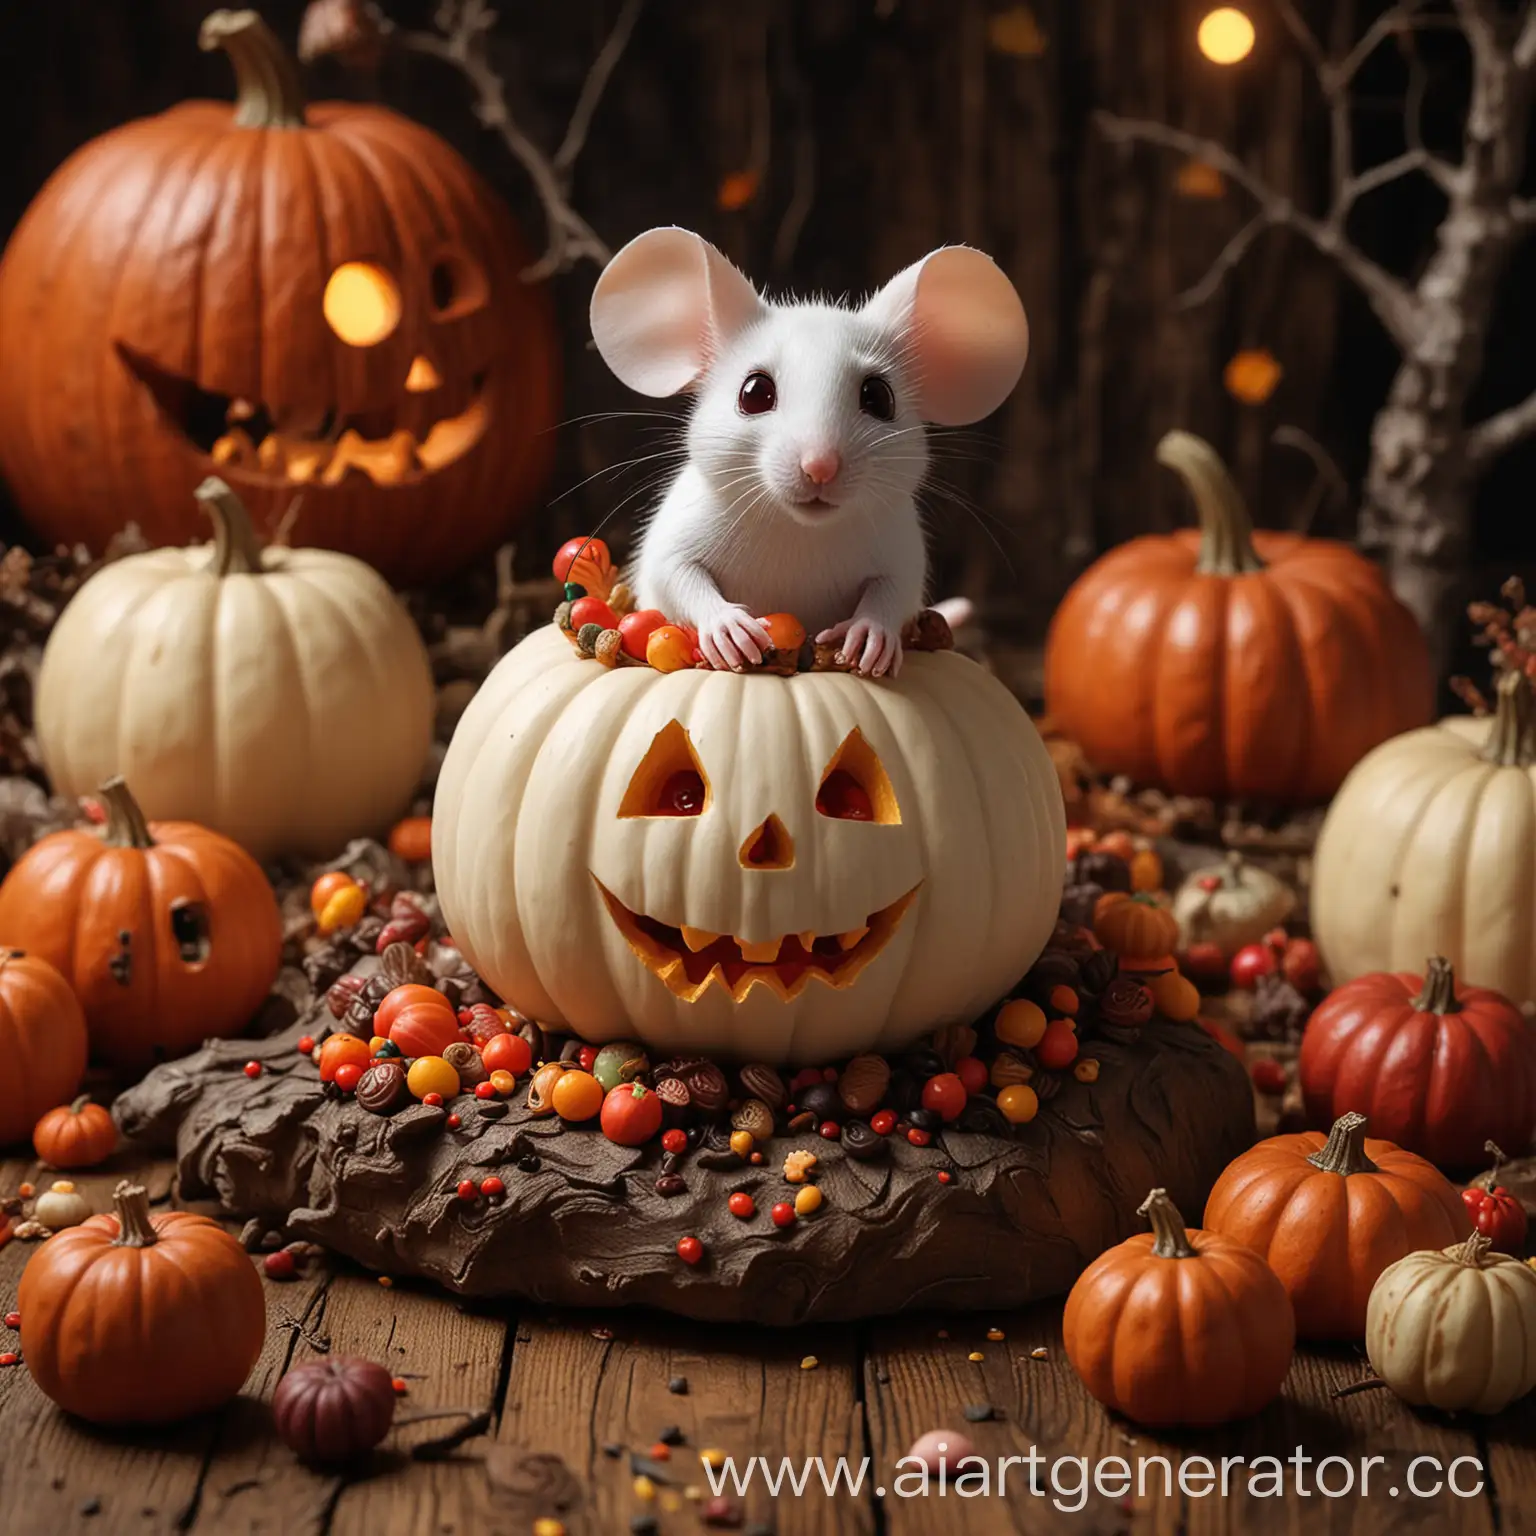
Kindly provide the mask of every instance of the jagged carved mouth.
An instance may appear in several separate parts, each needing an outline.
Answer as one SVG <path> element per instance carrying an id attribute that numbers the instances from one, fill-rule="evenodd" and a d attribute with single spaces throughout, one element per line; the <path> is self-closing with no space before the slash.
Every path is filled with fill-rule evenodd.
<path id="1" fill-rule="evenodd" d="M 783 1001 L 793 1000 L 814 980 L 838 990 L 849 987 L 887 945 L 919 890 L 918 885 L 853 929 L 822 935 L 809 930 L 757 944 L 704 930 L 672 926 L 630 909 L 593 876 L 617 927 L 645 966 L 677 996 L 687 1002 L 697 1001 L 711 985 L 719 985 L 740 1003 L 754 986 L 765 986 Z"/>
<path id="2" fill-rule="evenodd" d="M 456 413 L 432 419 L 430 411 L 416 407 L 427 431 L 421 436 L 401 423 L 393 409 L 348 416 L 330 410 L 312 421 L 277 420 L 265 405 L 208 391 L 191 381 L 171 374 L 118 342 L 118 352 L 130 372 L 148 389 L 162 417 L 215 465 L 278 485 L 336 485 L 354 471 L 381 485 L 409 483 L 443 469 L 468 453 L 483 437 L 487 424 L 484 372 L 471 377 L 469 403 Z M 424 358 L 417 358 L 404 385 L 413 401 L 422 402 L 440 391 L 442 381 Z"/>

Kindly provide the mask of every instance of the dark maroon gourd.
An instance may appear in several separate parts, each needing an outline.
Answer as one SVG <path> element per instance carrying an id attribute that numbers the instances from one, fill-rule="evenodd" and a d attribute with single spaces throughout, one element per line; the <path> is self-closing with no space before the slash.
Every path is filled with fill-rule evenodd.
<path id="1" fill-rule="evenodd" d="M 274 1420 L 279 1437 L 302 1460 L 320 1465 L 352 1461 L 376 1447 L 388 1432 L 394 1420 L 397 1398 L 391 1377 L 383 1367 L 361 1358 L 341 1356 L 312 1361 L 289 1371 L 278 1385 L 273 1400 Z"/>

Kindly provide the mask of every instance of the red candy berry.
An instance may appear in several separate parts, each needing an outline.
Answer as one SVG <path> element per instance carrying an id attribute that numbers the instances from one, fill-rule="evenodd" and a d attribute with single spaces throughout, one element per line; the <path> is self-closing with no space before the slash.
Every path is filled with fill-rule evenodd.
<path id="1" fill-rule="evenodd" d="M 841 1128 L 837 1122 L 828 1120 L 821 1123 L 818 1129 L 821 1136 L 826 1139 L 835 1141 L 839 1139 L 841 1134 Z"/>
<path id="2" fill-rule="evenodd" d="M 969 1095 L 977 1095 L 988 1085 L 989 1076 L 987 1066 L 974 1056 L 965 1056 L 955 1062 L 954 1071 Z"/>
<path id="3" fill-rule="evenodd" d="M 432 1107 L 440 1107 L 444 1101 L 441 1092 L 431 1091 L 423 1095 L 421 1102 L 425 1105 Z"/>
<path id="4" fill-rule="evenodd" d="M 392 1389 L 397 1396 L 403 1396 L 408 1394 L 409 1388 L 407 1381 L 403 1378 L 399 1377 L 391 1378 L 391 1385 Z"/>
<path id="5" fill-rule="evenodd" d="M 598 1053 L 597 1048 L 589 1045 L 581 1048 L 578 1054 L 578 1061 L 581 1070 L 590 1073 L 596 1061 Z"/>
<path id="6" fill-rule="evenodd" d="M 463 1202 L 471 1202 L 477 1197 L 478 1187 L 474 1181 L 466 1178 L 457 1185 L 457 1197 Z"/>
<path id="7" fill-rule="evenodd" d="M 451 1113 L 446 1117 L 445 1124 L 448 1129 L 457 1129 L 462 1125 L 461 1117 L 456 1113 Z"/>
<path id="8" fill-rule="evenodd" d="M 1274 950 L 1266 944 L 1254 943 L 1242 947 L 1233 955 L 1230 966 L 1231 985 L 1238 989 L 1250 990 L 1254 988 L 1259 977 L 1273 974 L 1277 968 L 1277 960 Z"/>
<path id="9" fill-rule="evenodd" d="M 690 1265 L 697 1265 L 703 1257 L 703 1246 L 700 1240 L 695 1236 L 684 1236 L 677 1241 L 676 1250 L 679 1258 L 684 1262 Z"/>
<path id="10" fill-rule="evenodd" d="M 949 1185 L 952 1181 L 952 1174 L 947 1170 L 940 1170 L 937 1175 L 938 1182 L 944 1185 Z"/>
<path id="11" fill-rule="evenodd" d="M 505 1193 L 505 1187 L 503 1182 L 499 1177 L 491 1176 L 481 1181 L 479 1188 L 480 1193 L 489 1199 L 498 1199 Z"/>
<path id="12" fill-rule="evenodd" d="M 799 1094 L 806 1087 L 823 1082 L 824 1078 L 821 1069 L 811 1068 L 803 1068 L 791 1079 L 789 1090 L 792 1097 Z"/>
<path id="13" fill-rule="evenodd" d="M 21 1324 L 21 1314 L 17 1311 L 13 1311 L 6 1314 L 4 1318 L 4 1325 L 11 1330 L 16 1330 L 20 1328 Z"/>
<path id="14" fill-rule="evenodd" d="M 312 1036 L 306 1035 L 299 1039 L 296 1048 L 299 1054 L 308 1056 L 312 1053 L 315 1047 L 315 1042 Z"/>
<path id="15" fill-rule="evenodd" d="M 752 1196 L 744 1191 L 736 1191 L 729 1197 L 728 1206 L 730 1213 L 742 1220 L 750 1219 L 755 1213 L 755 1202 Z"/>
<path id="16" fill-rule="evenodd" d="M 0 1353 L 0 1367 L 7 1367 L 16 1365 L 19 1361 L 20 1357 L 16 1352 L 8 1352 Z"/>
<path id="17" fill-rule="evenodd" d="M 274 1280 L 289 1280 L 295 1277 L 297 1272 L 297 1265 L 294 1255 L 284 1248 L 264 1255 L 263 1266 L 268 1277 Z"/>
<path id="18" fill-rule="evenodd" d="M 245 1075 L 250 1079 L 254 1079 L 260 1076 L 263 1070 L 262 1065 L 259 1061 L 252 1060 L 247 1062 L 244 1066 L 243 1070 Z"/>
<path id="19" fill-rule="evenodd" d="M 1074 1063 L 1079 1051 L 1079 1043 L 1075 1032 L 1067 1020 L 1059 1019 L 1051 1022 L 1035 1049 L 1037 1059 L 1041 1065 L 1051 1070 L 1062 1070 Z"/>
<path id="20" fill-rule="evenodd" d="M 355 1062 L 345 1062 L 336 1068 L 333 1078 L 335 1085 L 344 1093 L 350 1093 L 355 1090 L 364 1070 L 362 1066 Z"/>
<path id="21" fill-rule="evenodd" d="M 778 1228 L 786 1228 L 794 1224 L 797 1218 L 794 1206 L 787 1202 L 778 1202 L 772 1206 L 770 1214 L 773 1222 Z"/>
<path id="22" fill-rule="evenodd" d="M 911 1127 L 906 1132 L 906 1138 L 911 1145 L 918 1147 L 925 1147 L 931 1144 L 931 1135 L 928 1131 L 915 1127 Z"/>
<path id="23" fill-rule="evenodd" d="M 969 1093 L 960 1077 L 954 1073 L 942 1073 L 929 1079 L 922 1090 L 922 1104 L 925 1109 L 939 1114 L 946 1121 L 956 1120 L 964 1110 Z"/>
<path id="24" fill-rule="evenodd" d="M 687 1149 L 687 1135 L 683 1130 L 675 1128 L 665 1131 L 661 1139 L 663 1150 L 672 1154 L 680 1154 Z"/>
<path id="25" fill-rule="evenodd" d="M 479 1099 L 490 1099 L 496 1097 L 496 1087 L 487 1079 L 475 1085 L 474 1094 Z"/>
<path id="26" fill-rule="evenodd" d="M 1253 1083 L 1260 1092 L 1269 1095 L 1283 1094 L 1287 1085 L 1285 1068 L 1280 1062 L 1272 1058 L 1262 1058 L 1253 1062 L 1250 1070 Z"/>
<path id="27" fill-rule="evenodd" d="M 474 1021 L 474 1014 L 472 1009 L 468 1007 L 461 1007 L 457 1012 L 457 1018 L 461 1028 L 466 1028 Z"/>
<path id="28" fill-rule="evenodd" d="M 882 1109 L 872 1116 L 870 1121 L 871 1129 L 881 1136 L 889 1135 L 895 1128 L 897 1119 L 895 1112 L 889 1109 Z"/>

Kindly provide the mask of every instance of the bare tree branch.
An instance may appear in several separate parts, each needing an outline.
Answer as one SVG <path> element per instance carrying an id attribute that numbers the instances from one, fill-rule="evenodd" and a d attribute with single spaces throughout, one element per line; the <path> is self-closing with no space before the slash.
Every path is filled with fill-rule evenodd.
<path id="1" fill-rule="evenodd" d="M 1409 150 L 1418 152 L 1423 158 L 1419 169 L 1443 191 L 1449 195 L 1455 187 L 1458 177 L 1458 168 L 1429 152 L 1423 139 L 1422 126 L 1423 103 L 1427 92 L 1429 75 L 1413 39 L 1406 50 L 1408 80 L 1404 102 L 1404 138 Z"/>
<path id="2" fill-rule="evenodd" d="M 1324 222 L 1302 212 L 1291 199 L 1274 189 L 1221 144 L 1163 123 L 1125 118 L 1100 111 L 1094 118 L 1100 128 L 1114 143 L 1145 142 L 1173 149 L 1214 166 L 1256 201 L 1264 224 L 1284 227 L 1303 236 L 1319 251 L 1332 258 L 1360 289 L 1395 342 L 1405 351 L 1413 345 L 1420 327 L 1419 304 L 1413 292 L 1402 281 L 1362 253 L 1331 220 Z M 1233 263 L 1225 260 L 1232 242 L 1217 260 L 1223 276 Z M 1249 229 L 1244 251 L 1259 231 Z"/>
<path id="3" fill-rule="evenodd" d="M 1513 446 L 1536 433 L 1536 392 L 1517 404 L 1493 415 L 1469 430 L 1466 437 L 1468 456 L 1474 466 L 1484 465 Z"/>
<path id="4" fill-rule="evenodd" d="M 1215 296 L 1227 276 L 1241 261 L 1260 235 L 1277 223 L 1262 209 L 1232 236 L 1200 281 L 1177 296 L 1175 303 L 1178 309 L 1197 308 Z"/>
<path id="5" fill-rule="evenodd" d="M 456 67 L 473 89 L 476 120 L 499 135 L 531 180 L 545 213 L 548 240 L 544 255 L 522 275 L 532 282 L 568 269 L 583 259 L 606 265 L 612 252 L 569 201 L 574 168 L 604 91 L 632 35 L 644 0 L 626 0 L 608 37 L 588 73 L 561 144 L 552 157 L 546 155 L 517 123 L 507 102 L 504 82 L 490 60 L 485 40 L 496 22 L 487 0 L 441 0 L 435 19 L 438 31 L 401 30 L 381 16 L 380 28 L 401 46 Z"/>

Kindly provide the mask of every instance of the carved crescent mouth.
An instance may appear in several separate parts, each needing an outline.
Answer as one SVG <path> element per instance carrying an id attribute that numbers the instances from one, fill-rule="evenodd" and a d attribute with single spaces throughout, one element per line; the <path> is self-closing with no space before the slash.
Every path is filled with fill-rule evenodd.
<path id="1" fill-rule="evenodd" d="M 338 484 L 349 472 L 361 472 L 380 485 L 411 482 L 446 467 L 469 452 L 483 436 L 489 419 L 484 399 L 485 374 L 474 375 L 470 401 L 462 412 L 435 420 L 421 439 L 398 422 L 391 410 L 351 418 L 330 411 L 309 430 L 294 423 L 277 421 L 265 405 L 216 394 L 160 368 L 119 342 L 117 351 L 128 370 L 148 389 L 162 418 L 220 469 L 234 470 L 278 486 Z M 419 399 L 431 391 L 417 383 L 415 369 L 403 387 Z"/>
<path id="2" fill-rule="evenodd" d="M 807 930 L 758 944 L 689 927 L 672 926 L 628 908 L 593 875 L 614 922 L 641 961 L 675 995 L 687 1002 L 697 1001 L 712 984 L 718 984 L 740 1003 L 754 986 L 765 986 L 786 1003 L 798 996 L 814 980 L 835 989 L 848 988 L 885 947 L 920 888 L 919 884 L 852 930 L 823 935 Z"/>

